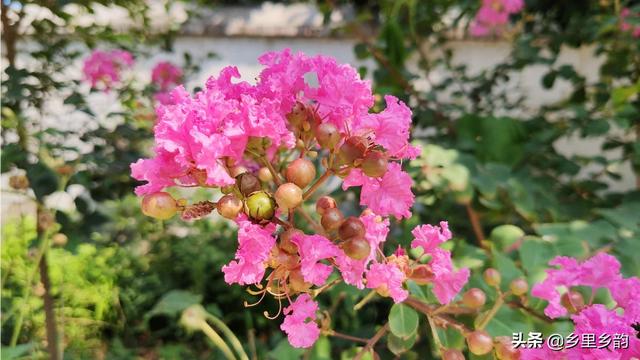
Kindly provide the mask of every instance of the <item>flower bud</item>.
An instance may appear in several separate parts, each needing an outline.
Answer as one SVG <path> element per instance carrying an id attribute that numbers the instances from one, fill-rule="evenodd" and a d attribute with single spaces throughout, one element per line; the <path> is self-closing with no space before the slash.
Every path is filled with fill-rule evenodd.
<path id="1" fill-rule="evenodd" d="M 519 360 L 520 356 L 519 350 L 514 348 L 510 337 L 506 336 L 496 337 L 495 350 L 496 358 L 499 360 Z"/>
<path id="2" fill-rule="evenodd" d="M 316 170 L 314 164 L 310 161 L 306 159 L 300 158 L 295 160 L 287 167 L 286 172 L 286 177 L 287 181 L 295 184 L 301 188 L 304 188 L 312 182 L 315 178 L 316 174 Z"/>
<path id="3" fill-rule="evenodd" d="M 462 299 L 463 304 L 469 308 L 476 309 L 481 308 L 485 304 L 486 300 L 486 296 L 484 292 L 480 289 L 476 288 L 472 288 L 465 292 Z"/>
<path id="4" fill-rule="evenodd" d="M 246 197 L 253 193 L 262 189 L 260 181 L 256 176 L 250 173 L 241 173 L 236 179 L 236 185 L 241 194 Z"/>
<path id="5" fill-rule="evenodd" d="M 584 299 L 581 293 L 571 290 L 562 295 L 561 300 L 561 304 L 567 309 L 569 313 L 573 314 L 577 313 L 583 309 L 585 304 Z"/>
<path id="6" fill-rule="evenodd" d="M 338 230 L 338 235 L 342 240 L 346 240 L 355 237 L 364 237 L 365 233 L 365 227 L 363 223 L 359 218 L 351 216 L 344 220 L 340 226 Z"/>
<path id="7" fill-rule="evenodd" d="M 493 268 L 489 268 L 487 269 L 486 269 L 483 275 L 485 282 L 490 286 L 494 287 L 498 287 L 500 284 L 501 280 L 501 276 L 499 272 L 495 269 Z"/>
<path id="8" fill-rule="evenodd" d="M 236 178 L 240 175 L 248 172 L 248 170 L 246 167 L 242 166 L 235 166 L 230 169 L 229 173 L 231 177 Z"/>
<path id="9" fill-rule="evenodd" d="M 236 218 L 239 213 L 243 208 L 243 204 L 242 201 L 232 194 L 229 194 L 224 196 L 219 199 L 216 205 L 217 210 L 220 215 L 228 219 L 232 220 Z"/>
<path id="10" fill-rule="evenodd" d="M 300 270 L 301 269 L 297 269 L 290 272 L 289 277 L 289 281 L 288 288 L 294 292 L 304 292 L 308 290 L 312 285 L 311 283 L 305 282 Z"/>
<path id="11" fill-rule="evenodd" d="M 287 252 L 291 254 L 295 254 L 298 250 L 298 248 L 296 244 L 292 242 L 292 237 L 295 235 L 303 235 L 303 232 L 299 230 L 294 228 L 290 228 L 280 234 L 280 245 L 279 243 L 280 248 Z"/>
<path id="12" fill-rule="evenodd" d="M 486 331 L 482 330 L 477 330 L 468 335 L 466 339 L 469 351 L 475 355 L 483 355 L 488 354 L 492 350 L 493 346 L 493 341 L 490 335 Z"/>
<path id="13" fill-rule="evenodd" d="M 274 200 L 270 195 L 263 191 L 258 191 L 253 193 L 246 199 L 245 204 L 245 212 L 251 219 L 259 221 L 262 220 L 270 220 L 274 216 L 276 208 L 276 204 Z"/>
<path id="14" fill-rule="evenodd" d="M 371 251 L 371 247 L 368 241 L 363 237 L 352 237 L 345 241 L 340 244 L 340 246 L 347 256 L 355 260 L 362 260 L 366 259 L 369 255 Z"/>
<path id="15" fill-rule="evenodd" d="M 203 325 L 206 325 L 206 321 L 207 313 L 205 309 L 199 304 L 194 304 L 184 310 L 181 316 L 180 320 L 180 324 L 190 331 L 197 331 L 202 329 Z"/>
<path id="16" fill-rule="evenodd" d="M 178 210 L 178 204 L 170 194 L 165 192 L 158 192 L 156 193 L 145 195 L 142 201 L 142 212 L 146 215 L 157 219 L 164 220 L 168 219 L 174 216 Z"/>
<path id="17" fill-rule="evenodd" d="M 270 170 L 267 167 L 263 167 L 259 169 L 258 174 L 258 178 L 263 182 L 267 183 L 273 181 L 273 175 Z"/>
<path id="18" fill-rule="evenodd" d="M 379 151 L 370 151 L 365 157 L 361 165 L 361 169 L 367 176 L 376 178 L 382 176 L 387 172 L 388 162 L 385 155 Z"/>
<path id="19" fill-rule="evenodd" d="M 339 159 L 342 164 L 352 165 L 354 161 L 363 157 L 368 145 L 366 141 L 363 137 L 359 136 L 352 136 L 347 139 L 342 145 L 339 150 L 338 155 Z"/>
<path id="20" fill-rule="evenodd" d="M 445 360 L 465 360 L 463 353 L 459 350 L 455 349 L 446 349 L 442 354 L 442 359 Z"/>
<path id="21" fill-rule="evenodd" d="M 287 183 L 280 185 L 276 191 L 274 196 L 278 206 L 284 210 L 293 209 L 297 207 L 302 203 L 303 199 L 303 193 L 301 189 L 296 185 L 292 183 Z"/>
<path id="22" fill-rule="evenodd" d="M 316 211 L 319 215 L 323 215 L 327 209 L 331 209 L 337 207 L 336 201 L 331 197 L 327 196 L 321 196 L 316 202 Z"/>
<path id="23" fill-rule="evenodd" d="M 321 224 L 325 230 L 329 231 L 336 230 L 341 224 L 343 220 L 343 216 L 340 210 L 336 208 L 330 208 L 325 211 L 321 218 Z"/>
<path id="24" fill-rule="evenodd" d="M 330 123 L 324 123 L 319 125 L 316 129 L 315 134 L 318 144 L 323 148 L 331 150 L 337 145 L 340 140 L 340 135 L 339 131 L 336 126 Z"/>
<path id="25" fill-rule="evenodd" d="M 511 282 L 510 285 L 510 289 L 513 294 L 517 296 L 520 296 L 526 294 L 528 290 L 528 284 L 526 280 L 521 278 L 520 279 L 516 279 Z"/>
<path id="26" fill-rule="evenodd" d="M 415 282 L 420 285 L 424 285 L 428 284 L 432 282 L 434 278 L 434 274 L 430 266 L 425 264 L 415 266 L 411 270 L 411 275 L 408 277 Z"/>

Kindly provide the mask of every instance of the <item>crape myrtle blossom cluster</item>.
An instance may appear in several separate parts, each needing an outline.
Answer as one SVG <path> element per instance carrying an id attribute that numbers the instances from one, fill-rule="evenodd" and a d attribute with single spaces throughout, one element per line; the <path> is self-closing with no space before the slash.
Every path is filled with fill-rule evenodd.
<path id="1" fill-rule="evenodd" d="M 355 69 L 326 56 L 310 56 L 285 50 L 263 54 L 259 59 L 264 68 L 254 85 L 237 79 L 240 75 L 236 67 L 228 67 L 207 81 L 205 88 L 191 95 L 181 85 L 169 92 L 170 101 L 156 106 L 155 157 L 131 164 L 132 176 L 145 183 L 136 188 L 145 214 L 165 220 L 180 212 L 183 219 L 195 219 L 215 211 L 238 224 L 238 247 L 234 259 L 222 268 L 226 283 L 255 286 L 249 292 L 262 298 L 268 293 L 287 305 L 283 310 L 285 316 L 281 327 L 294 347 L 311 347 L 321 333 L 317 320 L 318 303 L 313 299 L 334 283 L 330 276 L 338 273 L 341 280 L 360 289 L 368 288 L 398 303 L 407 299 L 406 281 L 410 279 L 420 284 L 431 284 L 438 301 L 443 304 L 451 302 L 468 280 L 469 269 L 454 269 L 450 253 L 438 246 L 452 237 L 446 221 L 437 226 L 423 225 L 414 228 L 412 247 L 422 247 L 425 261 L 412 260 L 401 247 L 389 256 L 382 251 L 389 232 L 390 216 L 399 219 L 410 217 L 414 198 L 411 177 L 402 170 L 401 160 L 415 158 L 421 151 L 408 143 L 412 111 L 394 96 L 385 96 L 386 109 L 373 113 L 374 99 L 369 82 L 361 79 Z M 360 203 L 365 209 L 360 215 L 345 217 L 334 199 L 317 193 L 323 183 L 333 175 L 343 179 L 342 188 L 361 187 Z M 217 202 L 205 201 L 191 204 L 185 199 L 176 200 L 163 190 L 170 187 L 196 187 L 219 188 L 224 195 Z M 306 211 L 306 201 L 315 201 L 315 216 Z"/>
<path id="2" fill-rule="evenodd" d="M 160 103 L 170 103 L 171 97 L 169 93 L 174 87 L 179 85 L 183 78 L 183 73 L 181 68 L 168 61 L 159 61 L 153 68 L 151 74 L 151 82 L 157 87 L 157 91 L 153 98 Z"/>
<path id="3" fill-rule="evenodd" d="M 629 347 L 625 349 L 615 349 L 611 346 L 606 348 L 596 348 L 576 347 L 559 351 L 550 350 L 547 345 L 540 349 L 522 349 L 521 354 L 522 359 L 627 359 L 640 358 L 640 342 L 632 325 L 640 322 L 640 302 L 638 298 L 640 291 L 640 281 L 638 277 L 623 278 L 620 272 L 621 265 L 616 258 L 605 253 L 600 253 L 581 263 L 574 258 L 559 256 L 548 263 L 559 268 L 547 270 L 547 278 L 532 288 L 532 295 L 549 302 L 544 311 L 549 318 L 554 319 L 569 315 L 575 326 L 574 333 L 578 336 L 585 334 L 594 334 L 596 339 L 609 334 L 621 334 L 628 335 Z M 587 303 L 577 287 L 590 288 L 592 298 L 598 289 L 607 288 L 615 304 L 612 308 L 601 304 L 593 304 L 593 299 Z"/>
<path id="4" fill-rule="evenodd" d="M 134 57 L 130 52 L 120 49 L 107 51 L 101 50 L 95 50 L 84 60 L 83 69 L 83 77 L 94 89 L 98 89 L 108 92 L 120 83 L 122 79 L 123 72 L 133 67 L 134 63 Z M 183 79 L 183 72 L 181 68 L 170 62 L 166 61 L 160 61 L 152 68 L 151 75 L 151 83 L 153 84 L 155 91 L 154 99 L 159 103 L 171 103 L 172 98 L 169 93 L 174 87 L 180 84 Z"/>
<path id="5" fill-rule="evenodd" d="M 470 27 L 470 33 L 472 36 L 481 37 L 500 34 L 508 22 L 511 15 L 521 12 L 524 7 L 524 0 L 482 0 L 482 4 L 475 16 Z"/>
<path id="6" fill-rule="evenodd" d="M 109 91 L 112 87 L 121 81 L 121 72 L 134 66 L 134 57 L 130 52 L 123 50 L 116 49 L 107 51 L 101 50 L 95 50 L 84 60 L 83 71 L 84 79 L 89 82 L 92 88 L 99 88 L 105 91 Z"/>

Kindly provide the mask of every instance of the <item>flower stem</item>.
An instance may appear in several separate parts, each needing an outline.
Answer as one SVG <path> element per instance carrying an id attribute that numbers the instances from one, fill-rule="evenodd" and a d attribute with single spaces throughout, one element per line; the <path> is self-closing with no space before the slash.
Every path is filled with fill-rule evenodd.
<path id="1" fill-rule="evenodd" d="M 222 351 L 224 355 L 227 360 L 236 360 L 235 356 L 229 347 L 220 336 L 206 321 L 202 320 L 200 326 L 200 328 L 211 341 Z"/>
<path id="2" fill-rule="evenodd" d="M 320 234 L 324 234 L 324 230 L 313 218 L 300 206 L 295 209 L 297 210 L 314 229 L 314 230 Z"/>
<path id="3" fill-rule="evenodd" d="M 372 299 L 374 298 L 376 294 L 377 294 L 375 290 L 372 290 L 362 299 L 356 304 L 354 305 L 353 310 L 356 311 L 360 310 L 365 305 Z"/>
<path id="4" fill-rule="evenodd" d="M 364 343 L 368 343 L 369 340 L 367 339 L 353 336 L 337 332 L 333 330 L 328 330 L 323 334 L 325 335 L 340 338 L 351 341 Z"/>
<path id="5" fill-rule="evenodd" d="M 241 360 L 248 360 L 249 358 L 241 344 L 241 343 L 234 333 L 231 330 L 223 321 L 211 314 L 207 312 L 207 317 L 215 326 L 221 330 L 228 339 L 231 344 L 239 356 Z"/>
<path id="6" fill-rule="evenodd" d="M 434 341 L 435 344 L 437 349 L 437 352 L 440 356 L 443 348 L 444 348 L 438 334 L 436 326 L 434 321 L 432 317 L 428 315 L 427 314 L 427 319 L 429 323 Z"/>
<path id="7" fill-rule="evenodd" d="M 496 301 L 493 306 L 489 311 L 481 320 L 476 327 L 479 331 L 485 328 L 486 326 L 490 321 L 497 313 L 500 308 L 504 303 L 504 298 L 505 294 L 499 292 Z"/>
<path id="8" fill-rule="evenodd" d="M 262 156 L 262 160 L 265 164 L 268 169 L 271 173 L 273 177 L 275 184 L 278 186 L 282 184 L 279 174 L 276 171 L 271 163 L 266 157 L 267 156 Z"/>
<path id="9" fill-rule="evenodd" d="M 303 201 L 307 200 L 331 175 L 333 173 L 329 170 L 327 170 L 321 177 L 317 179 L 317 180 L 303 195 Z"/>

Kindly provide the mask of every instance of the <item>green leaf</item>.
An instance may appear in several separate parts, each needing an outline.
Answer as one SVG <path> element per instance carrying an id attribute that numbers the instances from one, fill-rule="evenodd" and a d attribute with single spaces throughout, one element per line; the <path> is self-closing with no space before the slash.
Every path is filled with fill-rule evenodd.
<path id="1" fill-rule="evenodd" d="M 0 350 L 3 360 L 9 360 L 25 356 L 34 348 L 34 343 L 27 343 L 25 344 L 20 344 L 13 347 L 7 347 L 3 346 Z"/>
<path id="2" fill-rule="evenodd" d="M 332 360 L 331 353 L 331 344 L 328 338 L 322 335 L 316 342 L 311 352 L 310 360 Z"/>
<path id="3" fill-rule="evenodd" d="M 302 355 L 305 351 L 304 349 L 294 348 L 290 345 L 287 339 L 282 339 L 275 348 L 268 353 L 268 358 L 275 360 L 296 360 L 300 359 Z"/>
<path id="4" fill-rule="evenodd" d="M 414 334 L 405 339 L 404 339 L 393 334 L 389 334 L 387 337 L 387 346 L 391 352 L 392 352 L 396 355 L 399 355 L 411 349 L 415 343 L 417 338 L 417 333 Z"/>
<path id="5" fill-rule="evenodd" d="M 185 290 L 172 290 L 164 295 L 156 304 L 145 316 L 146 319 L 156 315 L 176 316 L 188 307 L 195 304 L 199 304 L 202 299 L 202 295 L 197 295 Z"/>
<path id="6" fill-rule="evenodd" d="M 391 309 L 389 315 L 389 324 L 391 333 L 404 339 L 407 339 L 416 333 L 418 326 L 419 318 L 416 311 L 406 305 L 399 303 L 401 304 L 394 304 Z"/>

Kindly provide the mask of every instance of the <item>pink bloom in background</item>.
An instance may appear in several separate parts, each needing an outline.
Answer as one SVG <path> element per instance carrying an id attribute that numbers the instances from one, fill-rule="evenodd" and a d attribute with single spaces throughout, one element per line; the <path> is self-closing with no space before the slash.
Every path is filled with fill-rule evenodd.
<path id="1" fill-rule="evenodd" d="M 632 13 L 631 8 L 623 8 L 620 13 L 620 29 L 624 32 L 630 33 L 633 37 L 640 38 L 640 25 L 633 25 L 626 20 L 631 17 L 640 18 L 640 12 Z"/>
<path id="2" fill-rule="evenodd" d="M 315 321 L 318 308 L 318 304 L 311 299 L 310 295 L 305 293 L 298 296 L 294 302 L 289 306 L 284 309 L 285 318 L 280 327 L 288 336 L 289 343 L 294 347 L 299 348 L 307 348 L 312 346 L 318 338 L 320 334 L 320 330 Z"/>
<path id="3" fill-rule="evenodd" d="M 333 268 L 331 266 L 321 263 L 320 260 L 338 256 L 342 253 L 340 249 L 328 239 L 320 235 L 297 235 L 292 237 L 292 242 L 297 245 L 301 261 L 301 272 L 305 281 L 320 287 L 331 273 Z"/>
<path id="4" fill-rule="evenodd" d="M 375 289 L 384 294 L 388 294 L 396 304 L 405 300 L 408 296 L 409 292 L 403 288 L 403 284 L 406 279 L 405 274 L 399 269 L 397 265 L 390 263 L 384 264 L 378 263 L 376 264 L 372 264 L 369 270 L 366 274 L 367 284 L 367 288 Z"/>
<path id="5" fill-rule="evenodd" d="M 509 16 L 521 12 L 524 7 L 524 0 L 483 0 L 480 8 L 476 14 L 470 26 L 470 35 L 477 37 L 482 37 L 491 35 L 500 34 L 508 22 L 509 20 Z"/>
<path id="6" fill-rule="evenodd" d="M 362 186 L 360 201 L 361 205 L 368 207 L 377 214 L 384 216 L 392 215 L 399 219 L 412 216 L 410 210 L 414 202 L 414 196 L 411 190 L 413 182 L 409 174 L 403 171 L 398 163 L 389 163 L 387 171 L 382 178 L 371 178 L 367 176 L 359 169 L 353 169 L 343 182 L 342 189 L 346 189 L 353 186 Z"/>
<path id="7" fill-rule="evenodd" d="M 134 63 L 133 55 L 127 51 L 121 50 L 101 51 L 103 50 L 95 50 L 84 60 L 83 69 L 83 73 L 85 80 L 89 81 L 93 88 L 102 88 L 106 91 L 109 90 L 121 80 L 121 71 L 132 67 Z"/>
<path id="8" fill-rule="evenodd" d="M 225 281 L 229 284 L 237 283 L 241 285 L 260 283 L 264 275 L 266 267 L 265 263 L 269 257 L 271 250 L 277 241 L 272 235 L 275 231 L 275 224 L 270 224 L 264 228 L 245 219 L 241 219 L 237 222 L 239 226 L 238 237 L 239 246 L 236 252 L 236 260 L 231 261 L 229 264 L 222 267 L 224 274 Z"/>
<path id="9" fill-rule="evenodd" d="M 173 87 L 179 85 L 182 79 L 183 74 L 181 69 L 177 66 L 170 62 L 163 61 L 157 63 L 153 68 L 151 78 L 153 83 L 157 85 L 160 90 L 164 91 L 169 90 Z"/>

